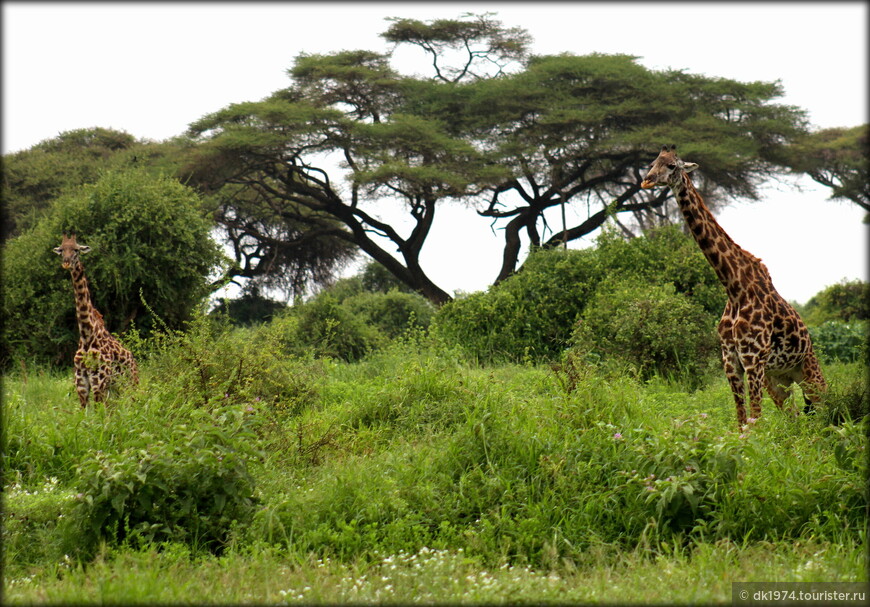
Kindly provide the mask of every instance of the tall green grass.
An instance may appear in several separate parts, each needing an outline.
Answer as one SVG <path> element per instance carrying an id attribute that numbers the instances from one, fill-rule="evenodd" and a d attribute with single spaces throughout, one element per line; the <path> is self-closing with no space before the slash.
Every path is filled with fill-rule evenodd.
<path id="1" fill-rule="evenodd" d="M 578 587 L 587 574 L 628 580 L 621 600 L 637 600 L 639 584 L 661 558 L 684 579 L 725 552 L 763 561 L 764 546 L 777 546 L 787 564 L 765 562 L 770 571 L 796 580 L 794 567 L 811 559 L 834 580 L 855 580 L 865 546 L 868 515 L 866 389 L 862 364 L 828 365 L 832 403 L 812 417 L 779 411 L 767 400 L 762 418 L 746 432 L 737 431 L 730 392 L 721 378 L 698 389 L 656 377 L 647 381 L 595 368 L 520 365 L 484 367 L 469 363 L 449 347 L 413 334 L 355 364 L 293 356 L 270 328 L 235 330 L 204 325 L 161 345 L 143 357 L 140 386 L 120 389 L 106 406 L 79 408 L 70 376 L 34 373 L 4 377 L 5 566 L 13 596 L 61 600 L 132 599 L 159 585 L 157 569 L 170 566 L 170 577 L 192 570 L 237 572 L 287 563 L 286 588 L 280 588 L 263 573 L 253 596 L 270 600 L 409 600 L 416 583 L 392 574 L 391 563 L 413 572 L 419 563 L 443 592 L 432 600 L 604 600 Z M 250 500 L 237 511 L 216 503 L 221 479 L 250 479 Z M 203 525 L 214 523 L 223 556 L 209 556 L 209 544 L 192 540 L 184 502 Z M 331 581 L 369 574 L 357 589 L 329 590 Z M 47 581 L 59 594 L 31 592 L 25 579 Z M 167 600 L 187 600 L 183 588 L 160 590 Z M 101 589 L 93 586 L 104 575 L 126 580 Z M 156 549 L 162 555 L 151 569 L 143 555 Z M 232 589 L 228 601 L 247 601 L 240 587 Z M 88 503 L 86 495 L 101 496 L 103 511 Z M 699 598 L 722 600 L 722 587 Z M 461 573 L 467 580 L 456 585 L 444 580 Z M 792 546 L 813 546 L 813 558 Z M 546 571 L 562 580 L 550 588 Z M 373 583 L 374 574 L 390 581 Z"/>

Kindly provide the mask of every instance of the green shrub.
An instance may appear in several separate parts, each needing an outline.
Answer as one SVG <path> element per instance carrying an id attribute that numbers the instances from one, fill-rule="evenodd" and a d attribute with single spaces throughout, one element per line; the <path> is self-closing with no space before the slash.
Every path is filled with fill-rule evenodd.
<path id="1" fill-rule="evenodd" d="M 341 304 L 353 314 L 359 317 L 366 323 L 373 326 L 390 339 L 400 336 L 409 329 L 416 328 L 428 329 L 435 311 L 431 303 L 419 294 L 405 293 L 393 290 L 385 293 L 362 293 L 348 298 Z"/>
<path id="2" fill-rule="evenodd" d="M 127 542 L 133 545 L 170 541 L 187 543 L 195 548 L 219 552 L 227 545 L 232 528 L 251 520 L 254 504 L 254 480 L 247 467 L 256 454 L 250 446 L 255 436 L 246 427 L 243 413 L 225 411 L 212 420 L 204 413 L 193 418 L 191 426 L 181 425 L 175 428 L 170 439 L 151 442 L 144 436 L 141 445 L 131 446 L 116 454 L 97 452 L 85 458 L 78 467 L 77 502 L 72 518 L 74 527 L 79 531 L 78 552 L 87 559 L 101 540 L 114 545 Z"/>
<path id="3" fill-rule="evenodd" d="M 824 362 L 840 361 L 845 362 L 854 362 L 862 359 L 867 360 L 868 340 L 868 326 L 866 322 L 859 321 L 847 322 L 836 320 L 829 320 L 818 326 L 810 326 L 809 328 L 814 350 Z"/>
<path id="4" fill-rule="evenodd" d="M 804 306 L 802 315 L 807 325 L 820 325 L 829 321 L 835 320 L 847 322 L 870 320 L 870 283 L 861 280 L 843 281 L 827 287 L 812 297 Z"/>
<path id="5" fill-rule="evenodd" d="M 598 238 L 596 249 L 568 250 L 557 249 L 533 251 L 519 272 L 486 291 L 449 302 L 438 311 L 433 322 L 433 330 L 445 340 L 462 346 L 475 358 L 485 363 L 503 361 L 555 361 L 568 344 L 575 324 L 601 283 L 622 280 L 639 284 L 661 285 L 667 283 L 696 309 L 716 318 L 721 315 L 727 298 L 724 290 L 694 241 L 675 227 L 657 229 L 647 236 L 626 240 L 614 231 L 606 231 Z"/>
<path id="6" fill-rule="evenodd" d="M 284 338 L 291 352 L 299 354 L 310 352 L 319 357 L 330 357 L 350 362 L 358 360 L 385 342 L 385 336 L 375 327 L 367 323 L 327 292 L 319 295 L 309 302 L 295 305 L 285 316 L 277 320 L 285 329 Z"/>
<path id="7" fill-rule="evenodd" d="M 613 282 L 598 291 L 586 307 L 573 338 L 574 347 L 580 352 L 598 359 L 608 359 L 631 363 L 645 379 L 657 374 L 678 377 L 696 384 L 708 369 L 714 355 L 718 350 L 718 342 L 714 330 L 714 319 L 697 303 L 677 292 L 671 284 L 660 285 L 638 284 L 631 282 Z"/>
<path id="8" fill-rule="evenodd" d="M 621 279 L 657 285 L 672 284 L 676 292 L 685 296 L 704 310 L 718 319 L 721 315 L 727 300 L 727 294 L 694 239 L 686 235 L 677 225 L 658 228 L 640 237 L 627 240 L 614 230 L 604 230 L 597 240 L 596 256 L 604 276 L 613 281 Z"/>
<path id="9" fill-rule="evenodd" d="M 321 374 L 319 363 L 288 353 L 287 323 L 273 322 L 254 328 L 234 328 L 220 318 L 198 315 L 186 326 L 186 331 L 162 334 L 142 345 L 132 340 L 133 351 L 149 361 L 145 389 L 166 396 L 167 400 L 194 406 L 216 407 L 231 404 L 260 404 L 282 411 L 298 412 L 316 397 L 316 382 Z"/>
<path id="10" fill-rule="evenodd" d="M 62 269 L 59 257 L 52 252 L 65 232 L 77 232 L 79 242 L 93 249 L 83 259 L 93 301 L 111 332 L 127 332 L 133 319 L 143 335 L 157 328 L 155 314 L 172 328 L 180 328 L 209 292 L 208 276 L 226 260 L 209 234 L 210 223 L 203 215 L 197 193 L 173 179 L 155 177 L 140 169 L 105 173 L 96 183 L 79 188 L 59 198 L 33 228 L 6 243 L 3 252 L 3 315 L 5 320 L 0 363 L 7 365 L 15 358 L 31 362 L 70 365 L 78 342 L 74 300 L 69 271 Z"/>
<path id="11" fill-rule="evenodd" d="M 433 331 L 447 342 L 459 344 L 473 357 L 483 363 L 502 361 L 544 361 L 556 358 L 567 345 L 574 324 L 600 277 L 594 250 L 538 250 L 531 254 L 520 272 L 488 290 L 457 299 L 444 305 L 437 313 L 433 321 Z"/>

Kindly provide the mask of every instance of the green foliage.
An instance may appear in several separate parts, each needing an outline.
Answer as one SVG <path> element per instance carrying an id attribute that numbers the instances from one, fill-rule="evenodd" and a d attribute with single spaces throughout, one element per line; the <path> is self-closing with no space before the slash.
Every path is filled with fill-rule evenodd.
<path id="1" fill-rule="evenodd" d="M 285 338 L 291 350 L 299 354 L 310 351 L 319 357 L 330 357 L 348 361 L 358 360 L 382 344 L 384 337 L 376 328 L 366 323 L 328 293 L 324 293 L 309 302 L 296 306 L 286 316 L 284 324 L 286 328 Z"/>
<path id="2" fill-rule="evenodd" d="M 95 184 L 82 187 L 56 201 L 48 214 L 29 231 L 6 244 L 3 255 L 5 332 L 3 362 L 18 358 L 56 364 L 70 361 L 78 339 L 73 295 L 68 271 L 63 270 L 52 249 L 58 246 L 62 232 L 76 232 L 80 243 L 90 246 L 92 250 L 83 260 L 94 306 L 101 311 L 110 332 L 126 331 L 133 320 L 145 335 L 155 328 L 155 313 L 170 327 L 180 327 L 211 289 L 206 279 L 224 261 L 218 246 L 209 236 L 210 224 L 200 213 L 200 199 L 192 190 L 169 178 L 152 176 L 140 168 L 106 173 Z"/>
<path id="3" fill-rule="evenodd" d="M 785 164 L 797 172 L 805 173 L 819 183 L 832 189 L 831 198 L 848 199 L 870 212 L 870 172 L 867 161 L 870 145 L 868 137 L 868 124 L 847 128 L 840 127 L 825 129 L 806 134 L 781 151 Z"/>
<path id="4" fill-rule="evenodd" d="M 411 328 L 428 329 L 435 311 L 434 306 L 420 295 L 413 293 L 405 293 L 397 291 L 390 291 L 385 293 L 364 293 L 348 298 L 342 304 L 368 324 L 375 327 L 388 338 L 392 339 L 398 337 Z"/>
<path id="5" fill-rule="evenodd" d="M 677 226 L 666 226 L 651 231 L 642 237 L 627 240 L 614 230 L 605 230 L 596 241 L 598 262 L 608 278 L 615 280 L 620 278 L 657 285 L 671 283 L 676 292 L 684 295 L 700 306 L 711 316 L 720 317 L 727 301 L 727 295 L 713 270 L 703 255 L 694 239 L 687 235 Z"/>
<path id="6" fill-rule="evenodd" d="M 301 354 L 309 351 L 319 357 L 330 357 L 348 361 L 355 361 L 411 330 L 427 330 L 435 311 L 431 303 L 419 294 L 411 292 L 407 287 L 401 290 L 395 286 L 398 281 L 377 264 L 370 263 L 357 275 L 339 280 L 308 302 L 298 302 L 277 322 L 284 327 L 284 337 L 291 351 Z"/>
<path id="7" fill-rule="evenodd" d="M 434 320 L 434 331 L 446 341 L 462 345 L 473 357 L 482 362 L 498 361 L 547 360 L 554 358 L 566 347 L 574 324 L 601 276 L 594 250 L 569 251 L 553 249 L 536 251 L 530 255 L 521 272 L 484 292 L 476 293 L 448 303 L 439 310 Z"/>
<path id="8" fill-rule="evenodd" d="M 149 361 L 149 391 L 175 402 L 209 408 L 235 404 L 247 407 L 266 407 L 283 411 L 298 411 L 309 403 L 316 392 L 314 385 L 319 373 L 317 365 L 291 355 L 288 351 L 292 345 L 285 342 L 287 327 L 280 319 L 254 328 L 234 328 L 218 318 L 198 315 L 185 327 L 185 332 L 176 331 L 131 344 L 132 352 Z"/>
<path id="9" fill-rule="evenodd" d="M 679 377 L 696 386 L 702 381 L 718 349 L 718 341 L 715 331 L 715 318 L 709 314 L 696 302 L 677 292 L 671 283 L 657 285 L 632 281 L 615 281 L 599 288 L 584 310 L 573 338 L 573 345 L 581 352 L 599 359 L 622 361 L 634 366 L 644 378 L 660 375 Z"/>
<path id="10" fill-rule="evenodd" d="M 75 546 L 76 552 L 86 558 L 92 555 L 99 541 L 137 545 L 154 542 L 175 541 L 187 543 L 196 548 L 219 552 L 225 547 L 234 526 L 247 523 L 253 514 L 254 501 L 254 481 L 247 468 L 255 455 L 250 446 L 253 435 L 248 429 L 242 413 L 226 411 L 213 417 L 209 414 L 193 416 L 191 428 L 181 424 L 175 427 L 169 439 L 152 441 L 127 448 L 117 454 L 95 453 L 83 459 L 76 472 L 77 505 L 70 516 L 81 534 Z"/>
<path id="11" fill-rule="evenodd" d="M 868 361 L 868 351 L 870 347 L 867 321 L 854 321 L 849 323 L 836 320 L 830 320 L 818 326 L 810 326 L 809 329 L 814 349 L 823 361 L 830 362 L 834 361 L 853 362 L 861 360 Z"/>
<path id="12" fill-rule="evenodd" d="M 4 156 L 3 163 L 2 196 L 4 207 L 2 234 L 2 242 L 21 234 L 33 227 L 38 219 L 43 216 L 56 198 L 78 186 L 96 181 L 109 159 L 135 145 L 135 139 L 129 134 L 109 129 L 96 128 L 70 131 L 62 133 L 55 138 L 43 141 L 29 149 Z"/>
<path id="13" fill-rule="evenodd" d="M 519 273 L 481 293 L 476 293 L 443 306 L 433 320 L 436 333 L 448 341 L 462 345 L 474 357 L 481 361 L 556 361 L 568 345 L 576 323 L 593 298 L 603 287 L 620 281 L 633 288 L 639 302 L 645 290 L 656 292 L 658 311 L 668 317 L 631 318 L 635 332 L 641 330 L 640 322 L 651 323 L 642 331 L 659 333 L 658 342 L 648 334 L 644 345 L 628 357 L 640 363 L 644 355 L 661 346 L 671 353 L 658 352 L 653 367 L 672 371 L 682 368 L 691 374 L 706 365 L 709 340 L 706 333 L 721 313 L 726 299 L 725 293 L 694 241 L 675 227 L 667 227 L 638 238 L 625 241 L 614 232 L 603 233 L 595 249 L 573 250 L 551 249 L 532 252 Z M 670 297 L 682 312 L 689 313 L 681 333 L 683 346 L 674 351 L 676 336 L 668 336 L 668 326 L 657 327 L 652 324 L 681 318 L 669 314 L 659 286 L 668 283 L 674 287 Z M 602 295 L 596 315 L 605 323 L 608 313 L 622 317 L 626 312 L 606 307 L 628 303 L 605 300 Z M 606 331 L 603 326 L 597 326 L 596 332 Z M 681 357 L 678 365 L 673 356 Z M 692 355 L 702 356 L 697 362 Z"/>
<path id="14" fill-rule="evenodd" d="M 226 299 L 220 300 L 210 313 L 216 315 L 225 314 L 233 324 L 240 326 L 248 326 L 269 321 L 276 315 L 287 308 L 286 304 L 261 295 L 257 290 L 244 292 L 240 297 L 232 300 Z"/>
<path id="15" fill-rule="evenodd" d="M 805 304 L 802 316 L 807 325 L 819 325 L 832 320 L 849 322 L 857 320 L 870 320 L 870 283 L 859 280 L 849 281 L 845 280 L 827 287 L 815 295 Z"/>

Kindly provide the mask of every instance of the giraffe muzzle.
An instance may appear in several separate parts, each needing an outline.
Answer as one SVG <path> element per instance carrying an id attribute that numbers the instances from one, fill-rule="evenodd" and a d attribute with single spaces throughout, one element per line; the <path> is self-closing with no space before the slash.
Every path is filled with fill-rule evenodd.
<path id="1" fill-rule="evenodd" d="M 648 179 L 644 179 L 641 184 L 641 188 L 646 189 L 650 189 L 656 186 L 655 182 Z"/>

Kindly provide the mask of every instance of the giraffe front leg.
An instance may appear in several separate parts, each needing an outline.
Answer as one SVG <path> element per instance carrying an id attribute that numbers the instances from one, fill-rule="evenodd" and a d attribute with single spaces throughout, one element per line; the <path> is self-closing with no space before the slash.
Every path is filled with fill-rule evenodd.
<path id="1" fill-rule="evenodd" d="M 723 345 L 722 352 L 723 366 L 727 380 L 731 389 L 735 401 L 738 426 L 741 431 L 747 422 L 745 406 L 745 396 L 744 375 L 743 368 L 734 352 Z"/>
<path id="2" fill-rule="evenodd" d="M 764 367 L 758 364 L 746 367 L 746 374 L 748 387 L 751 418 L 759 419 L 761 415 L 761 403 L 763 395 L 763 389 L 765 381 L 765 374 Z"/>
<path id="3" fill-rule="evenodd" d="M 83 356 L 80 351 L 76 353 L 74 360 L 74 372 L 75 386 L 80 402 L 82 408 L 86 408 L 90 390 L 90 384 L 88 371 L 84 363 Z"/>

